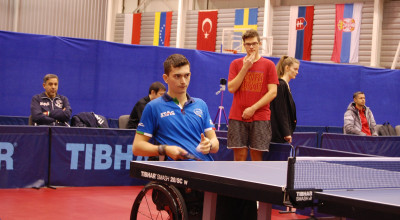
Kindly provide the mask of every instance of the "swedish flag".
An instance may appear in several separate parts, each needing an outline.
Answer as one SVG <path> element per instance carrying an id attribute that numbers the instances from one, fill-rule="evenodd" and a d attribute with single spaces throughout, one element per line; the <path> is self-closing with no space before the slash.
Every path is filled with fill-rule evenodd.
<path id="1" fill-rule="evenodd" d="M 243 9 L 236 9 L 235 12 L 235 20 L 234 29 L 246 29 L 246 30 L 235 30 L 235 32 L 241 32 L 243 33 L 248 29 L 252 29 L 257 30 L 257 24 L 258 12 L 258 8 L 245 8 Z"/>

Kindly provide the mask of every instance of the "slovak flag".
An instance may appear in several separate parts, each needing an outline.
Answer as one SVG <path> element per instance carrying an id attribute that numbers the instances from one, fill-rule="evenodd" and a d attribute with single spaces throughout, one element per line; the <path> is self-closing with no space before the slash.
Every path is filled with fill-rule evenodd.
<path id="1" fill-rule="evenodd" d="M 172 15 L 172 11 L 168 12 L 156 12 L 155 15 L 154 29 L 153 44 L 155 46 L 170 46 L 170 35 L 171 31 Z"/>
<path id="2" fill-rule="evenodd" d="M 332 55 L 331 60 L 338 63 L 358 63 L 359 43 L 360 33 L 361 19 L 363 3 L 355 3 L 353 4 L 336 4 L 335 36 L 333 52 Z"/>
<path id="3" fill-rule="evenodd" d="M 312 36 L 313 32 L 314 8 L 314 6 L 291 6 L 290 11 L 289 30 L 288 51 L 288 55 L 297 59 L 306 60 L 310 61 L 311 57 Z"/>

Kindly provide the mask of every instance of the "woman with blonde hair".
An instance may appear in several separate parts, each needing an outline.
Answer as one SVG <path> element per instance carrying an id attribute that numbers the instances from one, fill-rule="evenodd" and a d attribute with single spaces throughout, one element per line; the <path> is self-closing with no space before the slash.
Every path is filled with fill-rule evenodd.
<path id="1" fill-rule="evenodd" d="M 295 79 L 298 73 L 300 62 L 295 58 L 287 56 L 282 56 L 278 63 L 276 67 L 279 80 L 279 84 L 277 90 L 277 94 L 276 98 L 272 101 L 270 106 L 271 112 L 271 121 L 272 137 L 271 142 L 282 143 L 292 143 L 292 135 L 296 127 L 297 120 L 296 115 L 296 108 L 289 85 L 290 80 Z"/>

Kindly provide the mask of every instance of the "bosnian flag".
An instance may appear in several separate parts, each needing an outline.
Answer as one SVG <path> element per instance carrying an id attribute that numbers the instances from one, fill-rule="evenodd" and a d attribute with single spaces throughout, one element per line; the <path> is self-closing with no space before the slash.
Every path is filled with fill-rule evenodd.
<path id="1" fill-rule="evenodd" d="M 154 29 L 153 44 L 155 46 L 170 46 L 170 35 L 171 31 L 172 15 L 172 11 L 168 12 L 156 12 L 155 15 Z"/>
<path id="2" fill-rule="evenodd" d="M 334 46 L 332 55 L 331 60 L 338 63 L 358 63 L 359 43 L 360 33 L 361 19 L 363 3 L 355 3 L 353 4 L 336 4 L 336 14 L 335 31 L 335 35 Z"/>
<path id="3" fill-rule="evenodd" d="M 312 35 L 313 31 L 314 6 L 306 6 L 308 7 L 303 6 L 299 7 L 300 6 L 291 6 L 290 11 L 289 30 L 288 51 L 288 55 L 295 58 L 303 60 L 310 60 L 311 56 Z"/>

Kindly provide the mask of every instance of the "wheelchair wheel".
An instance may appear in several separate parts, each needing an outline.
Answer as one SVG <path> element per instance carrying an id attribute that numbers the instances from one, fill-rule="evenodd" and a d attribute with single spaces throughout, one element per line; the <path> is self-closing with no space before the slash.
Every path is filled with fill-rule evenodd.
<path id="1" fill-rule="evenodd" d="M 133 204 L 131 211 L 131 220 L 154 219 L 159 219 L 184 220 L 188 220 L 188 215 L 185 203 L 183 198 L 181 194 L 177 188 L 171 185 L 164 184 L 155 182 L 151 182 L 145 186 L 137 196 Z"/>

